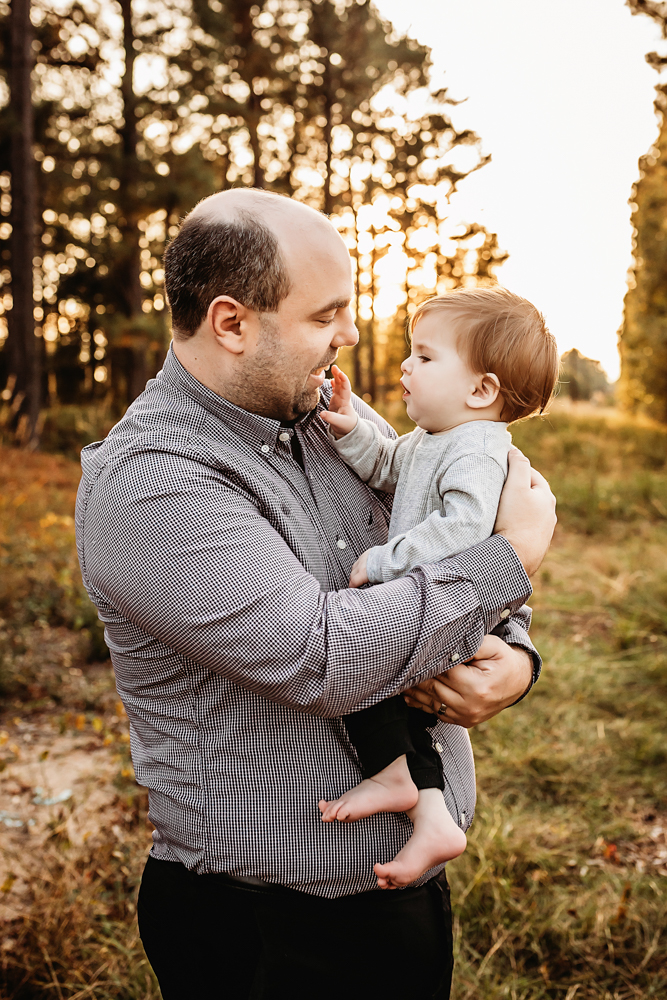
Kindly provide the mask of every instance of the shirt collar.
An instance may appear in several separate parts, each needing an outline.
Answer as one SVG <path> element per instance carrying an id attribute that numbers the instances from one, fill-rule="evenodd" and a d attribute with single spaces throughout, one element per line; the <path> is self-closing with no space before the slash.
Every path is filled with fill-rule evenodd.
<path id="1" fill-rule="evenodd" d="M 209 412 L 250 444 L 260 448 L 265 445 L 274 450 L 278 435 L 282 430 L 280 421 L 259 415 L 243 409 L 220 396 L 197 380 L 179 361 L 170 345 L 162 370 L 157 377 L 184 392 L 200 404 Z M 320 396 L 317 406 L 301 418 L 296 425 L 305 433 L 315 418 L 322 410 L 327 409 L 331 394 L 331 384 L 326 380 L 320 391 Z"/>

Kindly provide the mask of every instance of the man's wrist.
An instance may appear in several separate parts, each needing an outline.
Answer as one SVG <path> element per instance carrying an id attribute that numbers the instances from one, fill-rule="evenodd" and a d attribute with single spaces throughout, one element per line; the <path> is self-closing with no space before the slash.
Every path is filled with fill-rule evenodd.
<path id="1" fill-rule="evenodd" d="M 506 540 L 513 548 L 526 573 L 529 577 L 535 572 L 542 560 L 537 561 L 524 544 L 524 540 L 520 535 L 508 530 L 504 529 L 496 533 L 507 539 Z"/>
<path id="2" fill-rule="evenodd" d="M 354 413 L 354 422 L 346 431 L 340 428 L 336 428 L 329 422 L 329 432 L 335 439 L 337 441 L 351 434 L 356 428 L 359 422 L 358 414 Z"/>
<path id="3" fill-rule="evenodd" d="M 540 658 L 536 651 L 514 643 L 507 644 L 518 653 L 522 653 L 528 670 L 530 671 L 530 678 L 523 692 L 509 707 L 517 704 L 525 698 L 534 685 L 539 675 L 541 664 Z"/>

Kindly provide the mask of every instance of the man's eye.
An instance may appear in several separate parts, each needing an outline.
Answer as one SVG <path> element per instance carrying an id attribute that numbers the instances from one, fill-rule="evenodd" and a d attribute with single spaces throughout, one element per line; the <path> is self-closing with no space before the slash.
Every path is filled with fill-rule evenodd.
<path id="1" fill-rule="evenodd" d="M 333 322 L 335 318 L 335 314 L 332 315 L 328 317 L 322 317 L 317 321 L 323 325 L 329 325 Z"/>

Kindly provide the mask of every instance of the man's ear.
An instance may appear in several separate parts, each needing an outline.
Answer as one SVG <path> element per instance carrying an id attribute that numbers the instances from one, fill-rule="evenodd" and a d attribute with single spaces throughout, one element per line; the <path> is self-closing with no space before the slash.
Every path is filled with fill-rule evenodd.
<path id="1" fill-rule="evenodd" d="M 475 378 L 475 382 L 471 392 L 467 395 L 466 403 L 469 407 L 479 409 L 491 406 L 497 399 L 500 392 L 500 382 L 496 375 L 492 373 L 486 373 Z"/>
<path id="2" fill-rule="evenodd" d="M 229 296 L 218 296 L 210 304 L 207 315 L 207 321 L 218 344 L 233 354 L 242 354 L 249 345 L 249 337 L 253 324 L 252 320 L 256 315 L 253 310 L 249 309 Z"/>

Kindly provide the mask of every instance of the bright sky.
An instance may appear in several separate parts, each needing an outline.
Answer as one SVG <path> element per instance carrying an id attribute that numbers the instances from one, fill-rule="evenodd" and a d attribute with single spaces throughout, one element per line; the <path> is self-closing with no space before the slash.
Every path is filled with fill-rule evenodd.
<path id="1" fill-rule="evenodd" d="M 647 17 L 632 16 L 621 0 L 559 0 L 555 3 L 517 0 L 375 0 L 380 12 L 397 26 L 431 47 L 436 74 L 443 71 L 451 97 L 469 99 L 451 112 L 455 125 L 476 129 L 494 160 L 463 183 L 453 207 L 457 215 L 496 231 L 510 258 L 498 273 L 501 283 L 534 302 L 544 313 L 562 351 L 575 347 L 601 362 L 611 379 L 617 378 L 619 366 L 616 342 L 631 255 L 630 194 L 638 173 L 637 158 L 648 150 L 658 134 L 653 104 L 657 74 L 644 62 L 645 53 L 660 47 L 658 27 Z"/>

